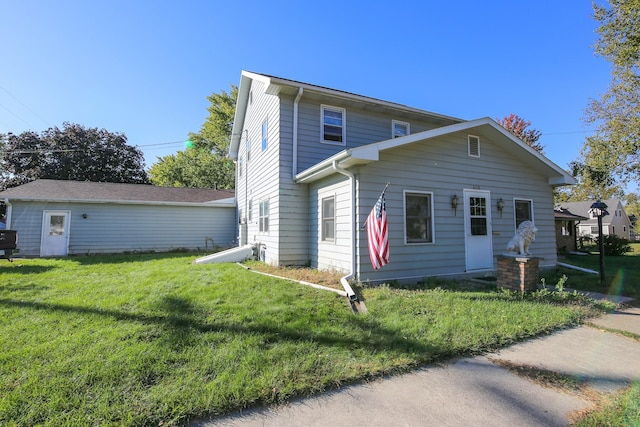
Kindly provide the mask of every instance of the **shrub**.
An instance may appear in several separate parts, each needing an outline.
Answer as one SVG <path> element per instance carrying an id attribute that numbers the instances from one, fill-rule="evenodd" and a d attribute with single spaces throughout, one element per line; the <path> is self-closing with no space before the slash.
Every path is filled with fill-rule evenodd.
<path id="1" fill-rule="evenodd" d="M 631 251 L 631 247 L 628 240 L 615 235 L 605 235 L 603 240 L 604 246 L 604 251 L 605 255 L 612 256 L 621 256 L 626 253 Z M 600 236 L 597 237 L 596 242 L 599 248 L 599 242 Z"/>

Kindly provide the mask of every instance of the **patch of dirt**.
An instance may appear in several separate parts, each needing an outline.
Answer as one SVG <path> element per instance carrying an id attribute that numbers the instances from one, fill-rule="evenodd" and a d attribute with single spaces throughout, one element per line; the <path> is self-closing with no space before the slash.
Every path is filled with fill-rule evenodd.
<path id="1" fill-rule="evenodd" d="M 343 287 L 339 279 L 345 275 L 341 273 L 328 271 L 322 271 L 307 267 L 275 267 L 262 262 L 252 261 L 244 264 L 247 268 L 254 270 L 294 280 L 301 281 L 328 287 L 339 290 L 343 290 Z"/>

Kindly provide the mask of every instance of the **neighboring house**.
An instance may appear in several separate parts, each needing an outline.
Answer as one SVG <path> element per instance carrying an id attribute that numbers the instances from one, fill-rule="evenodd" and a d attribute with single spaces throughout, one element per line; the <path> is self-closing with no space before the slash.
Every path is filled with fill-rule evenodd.
<path id="1" fill-rule="evenodd" d="M 557 261 L 553 206 L 553 187 L 576 183 L 568 173 L 489 118 L 468 121 L 355 94 L 267 75 L 242 71 L 229 154 L 236 162 L 236 192 L 240 222 L 239 243 L 259 246 L 260 258 L 272 265 L 309 265 L 318 269 L 338 271 L 362 281 L 416 281 L 429 276 L 456 275 L 495 271 L 498 255 L 502 254 L 520 222 L 531 219 L 539 230 L 531 249 L 534 254 L 542 258 L 541 267 L 552 267 Z M 386 201 L 390 263 L 375 271 L 369 259 L 365 221 L 387 183 Z"/>
<path id="2" fill-rule="evenodd" d="M 113 253 L 131 251 L 166 251 L 178 249 L 201 250 L 233 246 L 236 232 L 236 217 L 234 191 L 221 190 L 161 187 L 137 184 L 101 183 L 41 179 L 0 192 L 0 200 L 7 204 L 7 229 L 17 230 L 19 254 L 23 256 L 63 256 L 69 254 Z"/>
<path id="3" fill-rule="evenodd" d="M 624 209 L 623 205 L 619 199 L 611 199 L 603 201 L 607 206 L 607 211 L 609 214 L 602 217 L 603 231 L 603 235 L 616 235 L 619 237 L 630 240 L 631 222 Z M 578 237 L 588 237 L 593 239 L 597 238 L 599 233 L 597 217 L 592 213 L 590 208 L 594 201 L 583 201 L 581 202 L 569 202 L 563 203 L 558 207 L 567 209 L 573 213 L 578 215 L 587 217 L 588 219 L 578 224 Z"/>
<path id="4" fill-rule="evenodd" d="M 554 215 L 556 227 L 556 240 L 558 252 L 560 254 L 565 254 L 577 251 L 578 247 L 577 240 L 577 227 L 581 222 L 589 219 L 589 218 L 571 213 L 569 210 L 558 207 L 554 209 Z"/>

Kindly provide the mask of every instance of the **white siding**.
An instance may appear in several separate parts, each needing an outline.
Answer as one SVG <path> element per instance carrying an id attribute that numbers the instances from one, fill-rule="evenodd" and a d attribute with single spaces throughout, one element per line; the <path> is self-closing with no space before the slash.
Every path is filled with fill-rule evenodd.
<path id="1" fill-rule="evenodd" d="M 345 177 L 340 175 L 326 179 L 311 186 L 310 191 L 311 195 L 309 221 L 311 248 L 310 246 L 311 266 L 323 270 L 342 272 L 346 274 L 351 271 L 352 257 L 351 249 L 352 241 L 352 225 L 351 221 L 352 207 L 350 181 Z M 335 195 L 335 229 L 335 241 L 321 241 L 321 199 Z"/>
<path id="2" fill-rule="evenodd" d="M 17 201 L 12 203 L 12 228 L 18 231 L 20 255 L 39 257 L 43 210 L 70 210 L 69 254 L 113 253 L 131 251 L 166 251 L 178 249 L 200 250 L 211 249 L 215 246 L 225 248 L 233 245 L 234 235 L 235 208 L 231 207 L 181 206 L 90 203 L 63 203 L 21 202 Z"/>
<path id="3" fill-rule="evenodd" d="M 360 185 L 359 224 L 366 218 L 386 183 L 391 182 L 386 194 L 386 202 L 389 225 L 390 263 L 374 273 L 369 261 L 365 231 L 359 232 L 359 262 L 361 266 L 360 279 L 376 281 L 404 278 L 418 279 L 429 276 L 466 273 L 465 252 L 463 189 L 489 190 L 491 197 L 492 237 L 494 258 L 505 251 L 506 245 L 515 232 L 513 198 L 533 199 L 535 223 L 539 231 L 531 248 L 532 254 L 543 258 L 541 266 L 553 266 L 556 261 L 552 190 L 544 177 L 532 173 L 526 165 L 518 160 L 507 156 L 489 140 L 481 136 L 482 149 L 480 158 L 469 157 L 467 151 L 467 134 L 460 133 L 439 139 L 416 143 L 381 153 L 380 161 L 359 168 Z M 422 245 L 404 245 L 403 190 L 434 192 L 435 243 Z M 456 214 L 451 208 L 451 197 L 456 193 L 461 200 Z M 501 216 L 496 207 L 498 198 L 504 199 L 506 205 Z"/>
<path id="4" fill-rule="evenodd" d="M 246 210 L 249 200 L 252 200 L 252 220 L 247 222 L 247 235 L 249 243 L 258 243 L 266 247 L 265 256 L 265 261 L 275 265 L 279 264 L 279 252 L 280 203 L 279 182 L 280 170 L 279 153 L 280 126 L 279 97 L 266 94 L 264 84 L 254 80 L 251 88 L 253 101 L 248 105 L 239 150 L 239 158 L 244 158 L 245 170 L 241 178 L 236 171 L 236 193 L 238 208 L 242 213 L 243 218 L 249 218 Z M 260 201 L 269 199 L 269 232 L 259 232 L 258 214 Z M 262 151 L 262 124 L 266 117 L 268 121 L 268 145 L 266 150 Z M 251 142 L 251 152 L 247 161 L 247 136 Z"/>

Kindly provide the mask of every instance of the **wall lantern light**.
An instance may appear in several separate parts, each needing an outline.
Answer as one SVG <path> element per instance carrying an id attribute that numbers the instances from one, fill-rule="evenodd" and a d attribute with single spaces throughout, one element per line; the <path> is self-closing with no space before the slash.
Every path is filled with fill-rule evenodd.
<path id="1" fill-rule="evenodd" d="M 598 223 L 599 243 L 600 270 L 600 278 L 601 286 L 605 281 L 605 274 L 604 267 L 605 269 L 604 256 L 604 241 L 603 230 L 602 217 L 610 214 L 606 210 L 608 206 L 600 200 L 598 200 L 591 205 L 590 209 L 590 213 L 597 216 Z"/>
<path id="2" fill-rule="evenodd" d="M 451 199 L 451 207 L 454 211 L 454 215 L 456 215 L 457 209 L 459 203 L 459 199 L 457 195 L 458 194 L 454 194 Z"/>
<path id="3" fill-rule="evenodd" d="M 497 208 L 500 214 L 500 217 L 502 217 L 502 213 L 505 205 L 504 202 L 504 201 L 501 197 L 497 202 Z"/>

